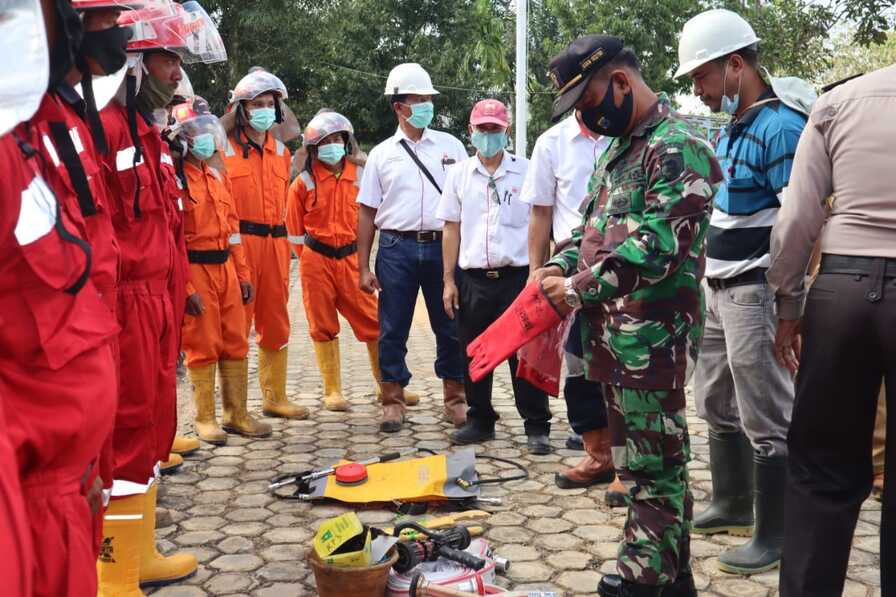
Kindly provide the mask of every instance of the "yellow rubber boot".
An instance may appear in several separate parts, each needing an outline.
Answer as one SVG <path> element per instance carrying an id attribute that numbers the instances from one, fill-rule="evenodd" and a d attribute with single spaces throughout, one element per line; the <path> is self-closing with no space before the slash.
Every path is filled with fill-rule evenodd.
<path id="1" fill-rule="evenodd" d="M 349 405 L 342 393 L 340 352 L 338 338 L 327 342 L 313 342 L 320 371 L 323 379 L 324 393 L 323 400 L 325 409 L 332 411 L 348 411 Z"/>
<path id="2" fill-rule="evenodd" d="M 377 341 L 366 342 L 371 368 L 374 378 L 377 383 L 376 388 L 376 397 L 378 401 L 382 402 L 382 388 L 380 387 L 381 379 L 381 371 L 379 366 L 378 343 Z M 410 391 L 404 387 L 403 392 L 406 405 L 413 406 L 419 403 L 419 395 Z"/>
<path id="3" fill-rule="evenodd" d="M 269 424 L 258 421 L 248 414 L 247 407 L 248 361 L 244 359 L 239 361 L 219 361 L 223 409 L 223 418 L 222 427 L 228 432 L 250 437 L 268 437 L 271 433 L 271 428 Z"/>
<path id="4" fill-rule="evenodd" d="M 140 550 L 144 519 L 143 510 L 144 494 L 112 500 L 104 515 L 103 526 L 103 539 L 97 564 L 98 586 L 98 597 L 143 597 L 144 593 L 139 589 L 140 577 Z"/>
<path id="5" fill-rule="evenodd" d="M 218 424 L 215 414 L 215 375 L 217 364 L 212 364 L 199 367 L 189 367 L 188 372 L 192 385 L 192 391 L 196 412 L 194 420 L 194 429 L 201 440 L 214 445 L 225 445 L 227 440 L 227 435 Z"/>
<path id="6" fill-rule="evenodd" d="M 169 456 L 168 460 L 160 463 L 160 472 L 165 475 L 172 474 L 178 471 L 182 466 L 184 462 L 182 457 L 179 454 L 171 452 Z"/>
<path id="7" fill-rule="evenodd" d="M 181 456 L 187 456 L 196 452 L 201 447 L 198 439 L 192 437 L 176 436 L 175 437 L 170 451 Z"/>
<path id="8" fill-rule="evenodd" d="M 295 404 L 287 400 L 286 393 L 287 359 L 288 354 L 286 348 L 279 350 L 271 350 L 259 346 L 259 380 L 263 395 L 263 413 L 267 416 L 300 420 L 309 417 L 309 409 Z"/>
<path id="9" fill-rule="evenodd" d="M 155 537 L 156 510 L 158 483 L 153 483 L 145 495 L 144 504 L 140 556 L 140 587 L 162 586 L 172 584 L 192 576 L 198 570 L 198 562 L 196 557 L 189 553 L 178 553 L 165 557 L 156 550 Z"/>

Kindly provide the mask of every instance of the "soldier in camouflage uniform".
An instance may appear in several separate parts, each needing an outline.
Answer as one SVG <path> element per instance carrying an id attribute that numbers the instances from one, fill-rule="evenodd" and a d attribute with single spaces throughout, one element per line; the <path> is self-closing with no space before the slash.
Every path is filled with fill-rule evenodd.
<path id="1" fill-rule="evenodd" d="M 591 197 L 581 226 L 574 232 L 571 245 L 536 273 L 546 294 L 562 313 L 581 306 L 590 325 L 583 327 L 582 339 L 589 378 L 606 384 L 614 463 L 626 488 L 629 511 L 617 562 L 618 575 L 605 575 L 597 590 L 602 596 L 696 595 L 689 565 L 689 526 L 693 508 L 686 468 L 690 453 L 683 392 L 696 360 L 705 313 L 700 286 L 711 202 L 722 174 L 710 147 L 692 135 L 685 123 L 671 114 L 668 97 L 655 94 L 643 81 L 636 56 L 617 37 L 587 36 L 573 43 L 551 63 L 551 78 L 561 93 L 554 106 L 555 119 L 575 106 L 580 121 L 594 132 L 615 138 L 596 166 Z"/>

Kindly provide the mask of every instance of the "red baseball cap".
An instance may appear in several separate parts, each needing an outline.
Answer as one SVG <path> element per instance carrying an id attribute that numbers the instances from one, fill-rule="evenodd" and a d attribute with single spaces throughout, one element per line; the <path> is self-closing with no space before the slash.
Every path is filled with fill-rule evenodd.
<path id="1" fill-rule="evenodd" d="M 509 120 L 507 108 L 501 101 L 494 99 L 484 99 L 475 104 L 470 116 L 470 124 L 474 126 L 485 124 L 496 124 L 505 128 L 509 126 Z"/>

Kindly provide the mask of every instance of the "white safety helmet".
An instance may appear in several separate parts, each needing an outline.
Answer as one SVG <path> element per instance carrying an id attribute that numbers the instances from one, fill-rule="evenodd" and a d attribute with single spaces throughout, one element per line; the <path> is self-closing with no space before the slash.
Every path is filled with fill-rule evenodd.
<path id="1" fill-rule="evenodd" d="M 332 134 L 338 132 L 346 132 L 350 139 L 353 134 L 353 126 L 347 118 L 336 112 L 322 112 L 313 117 L 306 127 L 303 136 L 303 147 L 317 146 L 323 139 Z"/>
<path id="2" fill-rule="evenodd" d="M 750 24 L 742 17 L 736 13 L 725 9 L 713 9 L 701 13 L 692 18 L 684 25 L 678 46 L 679 66 L 674 76 L 676 78 L 689 73 L 710 61 L 755 44 L 760 41 Z"/>
<path id="3" fill-rule="evenodd" d="M 282 100 L 288 99 L 288 95 L 286 87 L 282 80 L 266 70 L 257 69 L 252 71 L 241 79 L 230 93 L 229 105 L 242 101 L 250 101 L 265 93 L 274 92 L 278 94 Z"/>
<path id="4" fill-rule="evenodd" d="M 435 95 L 440 93 L 433 88 L 430 76 L 422 66 L 416 63 L 404 63 L 398 65 L 392 69 L 387 79 L 384 95 L 388 96 L 409 94 L 424 95 Z"/>

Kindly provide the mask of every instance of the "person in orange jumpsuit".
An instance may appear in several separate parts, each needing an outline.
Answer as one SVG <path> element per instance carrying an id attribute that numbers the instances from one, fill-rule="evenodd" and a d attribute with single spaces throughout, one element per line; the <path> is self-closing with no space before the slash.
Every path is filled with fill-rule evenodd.
<path id="1" fill-rule="evenodd" d="M 277 76 L 257 68 L 241 79 L 231 93 L 230 106 L 235 112 L 235 126 L 228 138 L 223 157 L 232 185 L 232 191 L 240 221 L 241 238 L 256 295 L 255 300 L 245 306 L 247 335 L 254 321 L 259 352 L 259 380 L 263 395 L 263 414 L 270 416 L 304 420 L 309 415 L 308 409 L 289 402 L 286 396 L 287 349 L 290 326 L 288 313 L 290 252 L 285 222 L 287 192 L 290 180 L 290 153 L 285 146 L 270 130 L 274 123 L 282 120 L 282 101 L 286 99 L 286 88 Z"/>
<path id="2" fill-rule="evenodd" d="M 138 594 L 139 587 L 171 584 L 196 573 L 196 556 L 183 552 L 164 557 L 156 550 L 154 531 L 158 485 L 157 464 L 168 459 L 176 425 L 176 391 L 175 366 L 178 349 L 175 310 L 171 302 L 170 281 L 174 273 L 177 250 L 172 230 L 172 197 L 161 165 L 165 149 L 153 113 L 164 115 L 179 80 L 182 62 L 217 61 L 227 58 L 213 22 L 196 2 L 177 4 L 156 0 L 147 8 L 123 13 L 118 23 L 131 26 L 134 34 L 128 42 L 130 68 L 117 97 L 100 113 L 110 151 L 103 156 L 102 171 L 114 199 L 113 222 L 121 250 L 122 269 L 117 312 L 120 325 L 120 391 L 114 438 L 115 464 L 112 500 L 105 516 L 103 550 L 98 563 L 102 595 Z"/>
<path id="3" fill-rule="evenodd" d="M 207 163 L 227 142 L 224 129 L 203 98 L 194 98 L 172 109 L 172 135 L 185 146 L 180 161 L 187 194 L 185 205 L 185 229 L 190 267 L 190 282 L 187 287 L 187 314 L 183 330 L 183 344 L 196 407 L 195 429 L 200 438 L 217 446 L 226 443 L 226 430 L 237 429 L 240 434 L 261 437 L 271 434 L 271 427 L 250 417 L 247 412 L 248 352 L 244 305 L 253 301 L 253 291 L 239 233 L 239 222 L 229 187 L 230 183 L 226 174 Z M 214 388 L 216 368 L 220 370 L 224 420 L 222 430 L 215 418 Z"/>
<path id="4" fill-rule="evenodd" d="M 346 158 L 351 152 L 353 128 L 348 119 L 335 112 L 322 110 L 310 121 L 304 132 L 303 147 L 307 152 L 307 159 L 302 170 L 289 189 L 287 207 L 288 237 L 296 255 L 301 261 L 300 273 L 304 306 L 324 387 L 323 403 L 326 409 L 335 411 L 348 410 L 348 404 L 342 393 L 339 342 L 339 314 L 346 318 L 358 340 L 366 344 L 375 381 L 379 382 L 377 301 L 374 295 L 363 293 L 358 286 L 357 237 L 358 206 L 356 200 L 361 168 Z"/>

